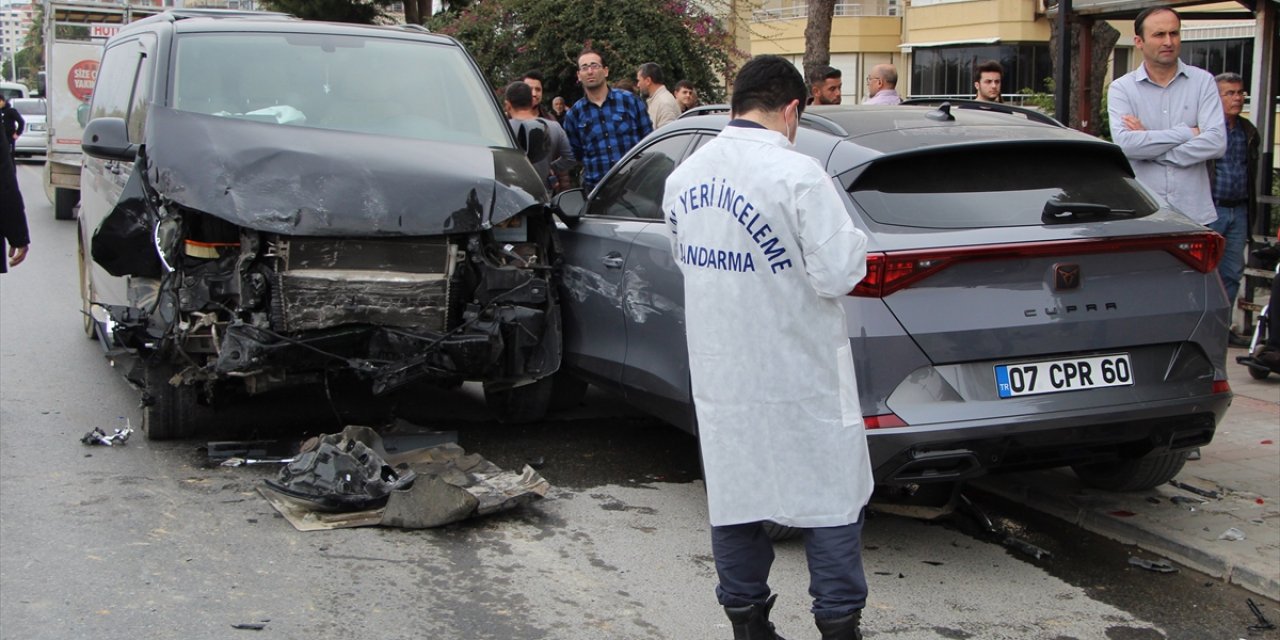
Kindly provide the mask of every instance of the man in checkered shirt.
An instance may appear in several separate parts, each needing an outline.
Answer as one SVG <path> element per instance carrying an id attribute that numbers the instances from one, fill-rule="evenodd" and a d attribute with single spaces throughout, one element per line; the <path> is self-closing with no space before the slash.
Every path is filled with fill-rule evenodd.
<path id="1" fill-rule="evenodd" d="M 563 125 L 574 154 L 583 164 L 582 182 L 585 189 L 590 191 L 623 155 L 654 129 L 644 103 L 632 93 L 612 89 L 607 85 L 608 70 L 600 53 L 586 48 L 578 57 L 578 77 L 586 93 L 566 114 Z"/>

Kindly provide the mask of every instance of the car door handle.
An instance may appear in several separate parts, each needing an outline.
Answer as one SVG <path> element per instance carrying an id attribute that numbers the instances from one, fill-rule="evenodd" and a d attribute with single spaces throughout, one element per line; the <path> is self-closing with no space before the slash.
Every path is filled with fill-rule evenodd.
<path id="1" fill-rule="evenodd" d="M 615 252 L 611 252 L 602 258 L 603 263 L 607 268 L 616 269 L 621 269 L 624 265 L 624 260 L 620 253 Z"/>

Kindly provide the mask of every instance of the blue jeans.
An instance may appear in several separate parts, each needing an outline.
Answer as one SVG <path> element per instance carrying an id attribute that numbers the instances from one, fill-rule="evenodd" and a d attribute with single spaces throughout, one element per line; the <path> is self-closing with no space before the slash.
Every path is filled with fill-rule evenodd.
<path id="1" fill-rule="evenodd" d="M 1218 267 L 1218 271 L 1231 306 L 1233 310 L 1243 274 L 1244 264 L 1244 251 L 1248 234 L 1247 223 L 1247 204 L 1243 204 L 1232 207 L 1216 207 L 1218 219 L 1206 226 L 1226 238 L 1224 255 Z"/>
<path id="2" fill-rule="evenodd" d="M 803 529 L 810 580 L 809 594 L 813 597 L 812 613 L 819 619 L 831 619 L 845 616 L 864 608 L 868 591 L 861 556 L 861 533 L 865 511 L 856 523 L 834 527 Z M 767 582 L 774 556 L 773 545 L 759 522 L 712 528 L 712 545 L 719 582 L 716 589 L 717 599 L 722 606 L 739 607 L 762 603 L 771 595 Z"/>

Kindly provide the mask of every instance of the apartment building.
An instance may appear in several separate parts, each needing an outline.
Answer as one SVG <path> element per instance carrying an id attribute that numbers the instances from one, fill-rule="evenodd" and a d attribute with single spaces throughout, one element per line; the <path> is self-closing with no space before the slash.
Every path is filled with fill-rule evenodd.
<path id="1" fill-rule="evenodd" d="M 27 34 L 32 24 L 33 4 L 11 4 L 0 6 L 0 55 L 8 59 L 24 47 Z"/>
<path id="2" fill-rule="evenodd" d="M 977 64 L 989 59 L 999 60 L 1006 70 L 1003 90 L 1008 99 L 1016 101 L 1022 89 L 1047 93 L 1046 79 L 1053 75 L 1049 49 L 1050 25 L 1044 0 L 847 0 L 836 5 L 831 38 L 831 64 L 843 72 L 845 103 L 860 103 L 868 97 L 864 79 L 874 64 L 894 63 L 900 76 L 898 92 L 909 97 L 970 97 L 974 94 L 972 73 Z M 1188 19 L 1183 28 L 1183 60 L 1214 72 L 1236 71 L 1250 81 L 1253 73 L 1254 21 Z M 801 64 L 804 48 L 804 29 L 807 19 L 806 0 L 763 0 L 751 14 L 751 53 L 783 55 Z M 1142 61 L 1133 54 L 1132 21 L 1110 21 L 1121 35 L 1113 56 L 1113 75 L 1123 75 Z M 1237 2 L 1195 6 L 1195 15 L 1241 11 Z"/>

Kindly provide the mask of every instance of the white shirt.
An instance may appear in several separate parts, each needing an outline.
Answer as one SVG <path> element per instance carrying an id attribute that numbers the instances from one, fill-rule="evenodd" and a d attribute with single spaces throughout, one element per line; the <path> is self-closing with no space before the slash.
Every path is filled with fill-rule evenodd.
<path id="1" fill-rule="evenodd" d="M 1201 225 L 1216 221 L 1217 215 L 1212 198 L 1207 161 L 1222 157 L 1226 149 L 1225 122 L 1216 83 L 1208 72 L 1179 62 L 1177 73 L 1167 87 L 1162 87 L 1150 79 L 1145 64 L 1112 82 L 1108 96 L 1108 108 L 1112 138 L 1124 151 L 1139 181 L 1173 207 Z M 1124 115 L 1137 115 L 1145 131 L 1131 131 L 1124 128 Z M 1191 128 L 1200 128 L 1200 135 L 1193 134 Z"/>
<path id="2" fill-rule="evenodd" d="M 842 300 L 865 275 L 867 237 L 854 226 L 838 188 L 817 161 L 787 148 L 787 137 L 771 130 L 730 125 L 682 164 L 667 178 L 663 205 L 674 254 L 684 277 L 686 325 L 692 389 L 704 464 L 711 525 L 720 526 L 765 520 L 796 527 L 831 527 L 856 522 L 874 487 Z"/>

